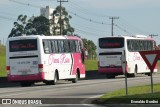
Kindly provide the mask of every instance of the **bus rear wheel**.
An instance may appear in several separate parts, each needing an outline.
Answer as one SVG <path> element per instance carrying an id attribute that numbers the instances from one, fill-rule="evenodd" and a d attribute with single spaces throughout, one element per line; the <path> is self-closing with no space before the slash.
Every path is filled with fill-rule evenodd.
<path id="1" fill-rule="evenodd" d="M 136 77 L 138 70 L 137 64 L 136 66 L 135 64 L 134 74 L 133 72 L 132 77 Z"/>
<path id="2" fill-rule="evenodd" d="M 47 85 L 56 85 L 58 80 L 58 75 L 56 71 L 55 73 L 54 80 L 46 81 L 42 81 Z"/>
<path id="3" fill-rule="evenodd" d="M 53 85 L 56 85 L 58 80 L 58 75 L 56 71 L 55 73 L 54 80 L 53 81 Z"/>
<path id="4" fill-rule="evenodd" d="M 78 81 L 78 73 L 76 73 L 76 79 L 75 77 L 72 81 L 72 83 L 77 83 Z"/>

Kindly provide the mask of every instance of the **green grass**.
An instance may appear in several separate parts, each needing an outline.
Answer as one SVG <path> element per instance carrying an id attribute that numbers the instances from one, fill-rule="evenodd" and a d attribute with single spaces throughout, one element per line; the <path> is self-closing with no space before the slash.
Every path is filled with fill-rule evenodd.
<path id="1" fill-rule="evenodd" d="M 85 60 L 85 63 L 86 71 L 93 70 L 97 70 L 98 69 L 98 65 L 97 60 Z"/>
<path id="2" fill-rule="evenodd" d="M 6 56 L 6 51 L 5 46 L 0 45 L 0 77 L 2 77 L 6 76 L 6 57 L 5 54 Z"/>
<path id="3" fill-rule="evenodd" d="M 150 99 L 154 98 L 152 99 L 160 98 L 160 84 L 156 84 L 152 87 L 154 87 L 154 92 L 152 95 L 151 91 L 151 87 L 150 85 L 142 86 L 132 87 L 128 88 L 128 96 L 126 96 L 125 91 L 126 93 L 125 89 L 122 89 L 108 93 L 104 94 L 101 98 L 100 96 L 100 99 L 96 100 L 96 103 L 102 103 L 100 104 L 109 103 L 124 103 L 132 99 L 141 99 L 145 98 Z"/>
<path id="4" fill-rule="evenodd" d="M 146 94 L 146 96 L 145 95 L 141 97 L 145 98 L 146 97 L 148 93 L 151 93 L 151 86 L 149 85 L 144 85 L 146 86 L 142 86 L 132 87 L 128 88 L 128 92 L 129 96 L 128 97 L 132 96 L 131 97 L 133 96 L 131 95 L 135 95 L 138 96 L 142 94 Z M 125 89 L 121 89 L 110 93 L 108 93 L 102 96 L 101 98 L 106 98 L 117 97 L 121 97 L 125 96 Z M 154 92 L 160 92 L 160 84 L 155 84 L 154 87 Z M 158 96 L 159 97 L 160 99 L 160 96 Z"/>

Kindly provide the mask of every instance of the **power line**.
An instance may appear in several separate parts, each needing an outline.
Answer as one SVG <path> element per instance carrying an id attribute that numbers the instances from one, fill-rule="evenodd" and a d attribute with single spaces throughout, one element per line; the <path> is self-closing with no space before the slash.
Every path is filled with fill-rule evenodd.
<path id="1" fill-rule="evenodd" d="M 19 4 L 29 6 L 37 8 L 41 8 L 41 6 L 35 5 L 29 3 L 25 3 L 14 0 L 9 0 L 9 1 Z"/>
<path id="2" fill-rule="evenodd" d="M 136 26 L 135 26 L 127 21 L 123 18 L 122 19 L 121 17 L 119 22 L 123 23 L 120 25 L 124 26 L 123 25 L 128 27 L 126 28 L 133 32 L 136 32 L 134 31 L 141 33 L 149 34 L 149 32 L 144 31 Z"/>
<path id="3" fill-rule="evenodd" d="M 95 20 L 86 18 L 79 15 L 68 10 L 67 11 L 73 15 L 78 17 L 84 20 L 89 22 L 103 25 L 103 24 L 106 25 L 112 25 L 104 22 L 96 21 Z"/>
<path id="4" fill-rule="evenodd" d="M 14 21 L 16 21 L 16 19 L 14 18 L 4 16 L 0 15 L 0 18 L 3 19 Z"/>
<path id="5" fill-rule="evenodd" d="M 126 30 L 122 28 L 116 24 L 114 25 L 122 31 L 128 34 L 133 35 L 130 33 Z"/>
<path id="6" fill-rule="evenodd" d="M 106 32 L 106 30 L 102 29 L 97 26 L 93 27 L 95 26 L 87 25 L 82 25 L 84 24 L 80 25 L 82 24 L 76 24 L 78 23 L 71 22 L 71 24 L 73 24 L 86 30 L 89 30 L 102 32 Z"/>
<path id="7" fill-rule="evenodd" d="M 75 3 L 77 2 L 73 0 L 69 2 L 71 3 L 69 4 L 68 5 L 68 6 L 72 8 L 75 7 L 74 10 L 77 9 L 83 13 L 88 15 L 89 14 L 95 17 L 111 17 L 107 15 L 102 14 L 104 15 L 100 14 L 97 13 L 93 12 L 92 12 L 86 9 L 79 5 L 79 3 Z M 70 6 L 70 5 L 71 5 L 72 6 Z"/>
<path id="8" fill-rule="evenodd" d="M 98 36 L 98 37 L 102 36 L 106 36 L 107 35 L 93 33 L 91 32 L 85 31 L 81 29 L 75 28 L 75 30 L 80 31 L 80 33 L 88 34 L 94 36 Z"/>

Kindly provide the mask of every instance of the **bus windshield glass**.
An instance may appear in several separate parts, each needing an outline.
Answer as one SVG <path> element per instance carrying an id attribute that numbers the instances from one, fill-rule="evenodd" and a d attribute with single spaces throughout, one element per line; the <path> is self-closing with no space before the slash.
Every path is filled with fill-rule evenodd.
<path id="1" fill-rule="evenodd" d="M 25 51 L 32 51 L 37 50 L 37 39 L 29 39 L 27 40 L 19 40 L 11 41 L 9 42 L 9 46 L 10 52 L 14 52 Z"/>
<path id="2" fill-rule="evenodd" d="M 99 41 L 99 47 L 102 48 L 120 48 L 124 47 L 124 38 L 100 38 Z"/>

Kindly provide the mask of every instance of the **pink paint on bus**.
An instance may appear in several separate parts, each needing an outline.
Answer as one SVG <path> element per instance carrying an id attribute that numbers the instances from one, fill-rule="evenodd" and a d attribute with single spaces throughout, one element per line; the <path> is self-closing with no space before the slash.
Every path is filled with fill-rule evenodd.
<path id="1" fill-rule="evenodd" d="M 82 61 L 83 60 L 79 60 L 82 59 L 81 56 L 82 55 L 78 53 L 74 53 L 72 54 L 73 60 L 72 73 L 72 75 L 75 75 L 77 71 L 77 67 L 79 69 L 80 73 L 81 74 L 85 74 L 85 67 Z"/>
<path id="2" fill-rule="evenodd" d="M 39 72 L 41 73 L 36 74 L 22 75 L 24 76 L 20 75 L 10 75 L 10 73 L 7 77 L 9 82 L 10 81 L 26 81 L 24 80 L 30 81 L 34 80 L 35 81 L 40 81 L 44 80 L 44 72 Z"/>

